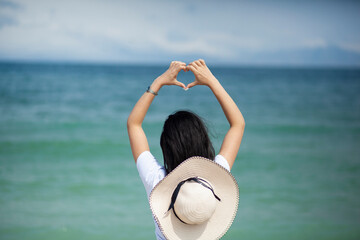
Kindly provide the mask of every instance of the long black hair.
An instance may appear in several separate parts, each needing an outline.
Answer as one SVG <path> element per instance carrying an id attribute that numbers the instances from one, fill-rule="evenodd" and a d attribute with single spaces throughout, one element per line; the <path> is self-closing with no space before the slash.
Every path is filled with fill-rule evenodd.
<path id="1" fill-rule="evenodd" d="M 190 157 L 197 156 L 205 157 L 213 160 L 215 156 L 215 152 L 213 146 L 209 137 L 207 129 L 200 117 L 193 113 L 188 111 L 178 111 L 173 114 L 169 115 L 164 124 L 161 136 L 160 143 L 162 149 L 164 160 L 164 166 L 167 174 L 171 172 L 175 168 L 183 161 Z"/>

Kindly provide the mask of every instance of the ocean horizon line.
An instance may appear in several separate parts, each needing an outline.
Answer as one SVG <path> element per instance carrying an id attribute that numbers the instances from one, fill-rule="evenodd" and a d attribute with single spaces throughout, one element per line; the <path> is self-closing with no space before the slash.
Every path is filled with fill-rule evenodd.
<path id="1" fill-rule="evenodd" d="M 129 61 L 128 62 L 122 61 L 77 61 L 55 60 L 24 60 L 4 59 L 0 59 L 0 65 L 4 65 L 8 64 L 15 65 L 19 64 L 32 65 L 42 65 L 75 66 L 102 66 L 117 67 L 115 66 L 124 67 L 166 67 L 170 64 L 168 62 L 160 61 L 149 62 Z M 360 70 L 360 65 L 339 65 L 317 64 L 258 64 L 250 63 L 252 64 L 240 63 L 236 64 L 232 63 L 221 62 L 215 63 L 207 60 L 209 67 L 221 68 L 240 69 L 242 68 L 247 69 L 315 69 L 323 69 L 356 70 Z"/>

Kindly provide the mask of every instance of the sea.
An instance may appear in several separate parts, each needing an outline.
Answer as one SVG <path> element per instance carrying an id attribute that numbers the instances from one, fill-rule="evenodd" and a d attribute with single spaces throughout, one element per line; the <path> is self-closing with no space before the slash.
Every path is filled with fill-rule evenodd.
<path id="1" fill-rule="evenodd" d="M 19 63 L 1 62 L 0 67 L 0 240 L 103 240 L 126 239 L 138 240 L 155 239 L 154 224 L 144 188 L 138 174 L 131 152 L 126 129 L 126 121 L 134 105 L 154 79 L 167 69 L 167 65 L 92 64 L 86 63 Z M 246 123 L 243 139 L 232 172 L 239 185 L 240 197 L 237 215 L 230 229 L 222 239 L 267 240 L 342 239 L 360 239 L 360 68 L 301 67 L 219 66 L 214 65 L 209 67 L 236 103 L 244 116 Z M 143 124 L 153 154 L 162 164 L 162 154 L 159 142 L 163 124 L 168 115 L 178 110 L 191 110 L 204 118 L 217 153 L 229 126 L 220 106 L 210 90 L 204 86 L 197 86 L 187 91 L 175 86 L 164 86 L 151 105 Z M 194 80 L 192 73 L 181 72 L 177 79 L 187 84 Z"/>

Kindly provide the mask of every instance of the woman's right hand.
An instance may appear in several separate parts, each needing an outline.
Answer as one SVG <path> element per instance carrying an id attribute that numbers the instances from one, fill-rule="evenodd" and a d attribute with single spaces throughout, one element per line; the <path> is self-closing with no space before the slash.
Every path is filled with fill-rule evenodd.
<path id="1" fill-rule="evenodd" d="M 201 59 L 194 61 L 187 66 L 187 70 L 189 70 L 193 73 L 195 77 L 195 81 L 187 85 L 187 88 L 190 88 L 197 85 L 204 85 L 209 86 L 213 83 L 218 81 L 217 80 L 206 65 L 205 61 Z"/>

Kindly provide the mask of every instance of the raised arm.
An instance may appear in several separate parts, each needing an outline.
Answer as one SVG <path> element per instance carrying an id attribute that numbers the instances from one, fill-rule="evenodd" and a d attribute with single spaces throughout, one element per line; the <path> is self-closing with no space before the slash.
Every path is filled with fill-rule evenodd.
<path id="1" fill-rule="evenodd" d="M 134 107 L 128 118 L 127 123 L 127 127 L 131 148 L 132 152 L 135 162 L 141 153 L 149 149 L 148 141 L 142 127 L 142 123 L 149 108 L 156 94 L 149 92 L 145 92 L 138 101 Z M 182 62 L 175 61 L 170 64 L 169 69 L 164 73 L 160 76 L 154 80 L 150 87 L 151 90 L 156 93 L 160 90 L 162 86 L 167 85 L 176 85 L 181 87 L 186 88 L 184 84 L 176 80 L 178 73 L 182 70 L 187 71 L 186 64 Z"/>
<path id="2" fill-rule="evenodd" d="M 219 154 L 225 157 L 229 164 L 231 169 L 236 158 L 242 139 L 245 126 L 245 122 L 243 117 L 240 111 L 237 106 L 233 100 L 220 83 L 213 75 L 206 65 L 205 61 L 200 59 L 189 64 L 187 68 L 193 72 L 195 76 L 195 81 L 187 85 L 187 87 L 190 88 L 196 85 L 205 85 L 209 87 L 217 99 L 220 104 L 225 115 L 230 125 L 230 127 L 224 138 Z"/>

